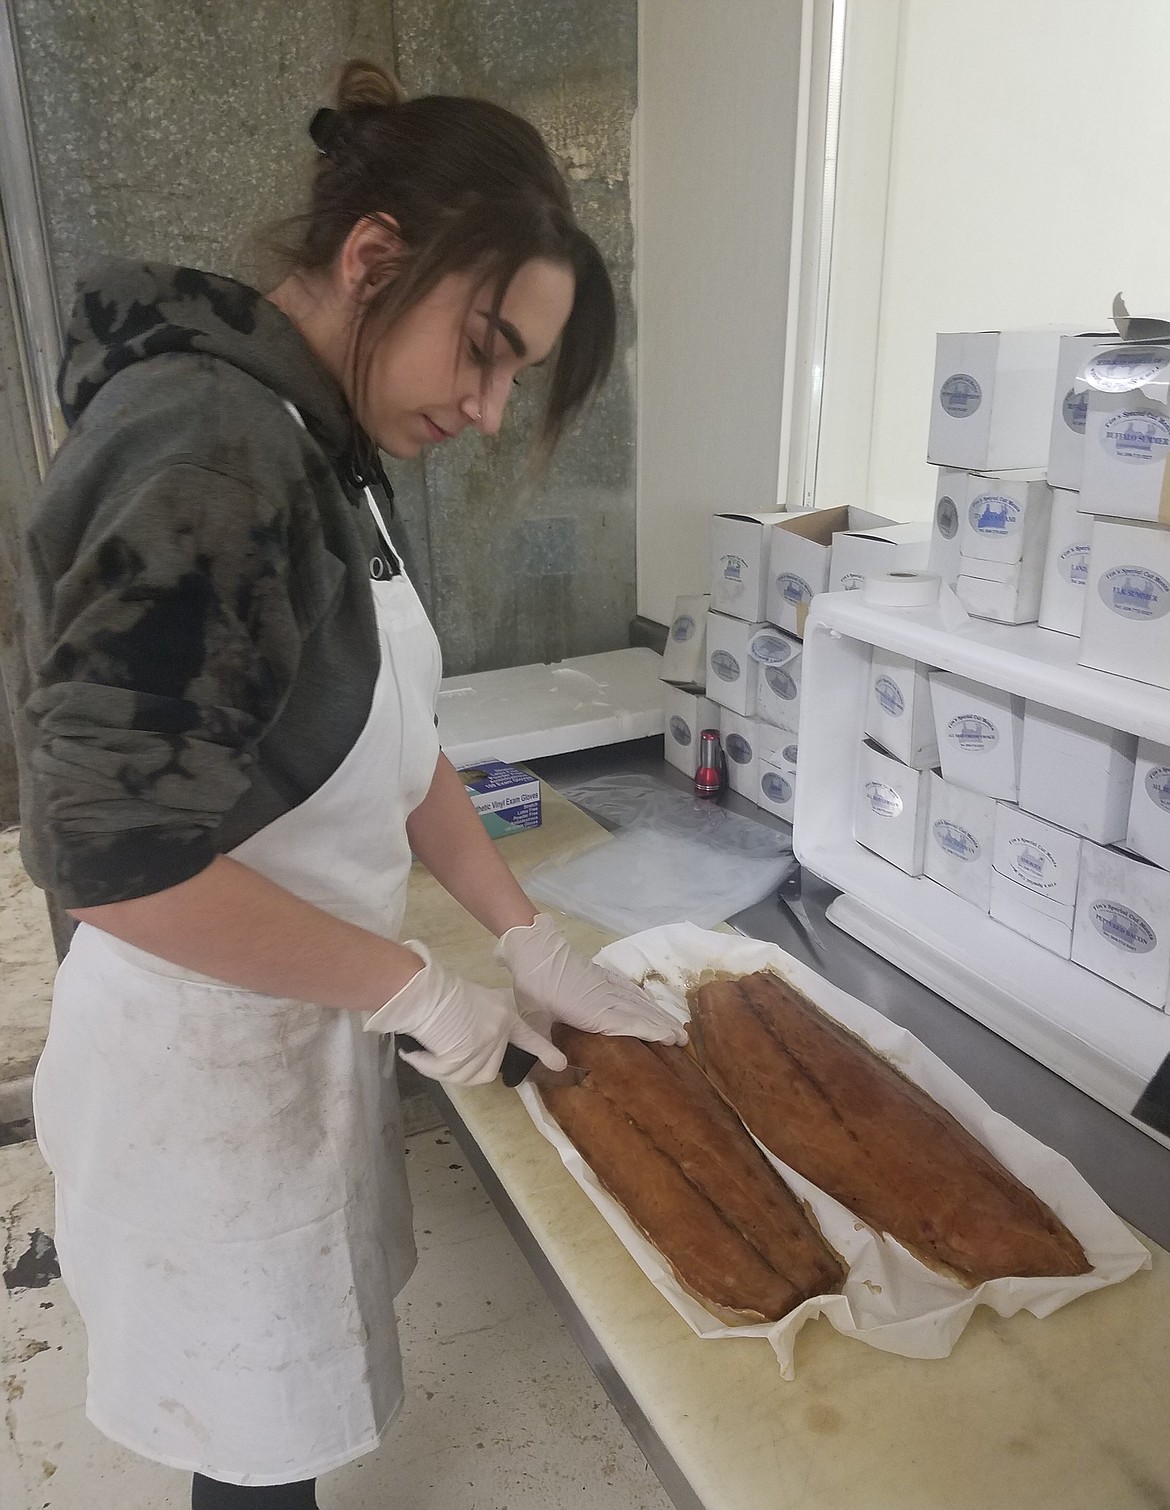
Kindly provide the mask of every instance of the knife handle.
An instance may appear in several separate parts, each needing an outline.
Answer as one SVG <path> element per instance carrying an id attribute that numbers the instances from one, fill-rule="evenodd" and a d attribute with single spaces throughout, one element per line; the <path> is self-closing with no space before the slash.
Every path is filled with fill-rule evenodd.
<path id="1" fill-rule="evenodd" d="M 505 1085 L 510 1088 L 518 1086 L 526 1077 L 537 1062 L 538 1057 L 509 1042 L 505 1050 L 501 1066 L 501 1076 Z M 409 1053 L 423 1051 L 423 1045 L 411 1035 L 401 1033 L 396 1036 L 397 1047 Z"/>

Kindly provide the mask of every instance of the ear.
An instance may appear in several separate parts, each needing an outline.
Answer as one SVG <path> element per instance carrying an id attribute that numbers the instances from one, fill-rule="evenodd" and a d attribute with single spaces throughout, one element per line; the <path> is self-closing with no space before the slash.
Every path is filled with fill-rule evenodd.
<path id="1" fill-rule="evenodd" d="M 356 221 L 338 253 L 335 266 L 343 289 L 350 299 L 359 304 L 366 304 L 373 295 L 397 274 L 403 263 L 406 249 L 396 221 L 390 215 L 371 215 Z"/>

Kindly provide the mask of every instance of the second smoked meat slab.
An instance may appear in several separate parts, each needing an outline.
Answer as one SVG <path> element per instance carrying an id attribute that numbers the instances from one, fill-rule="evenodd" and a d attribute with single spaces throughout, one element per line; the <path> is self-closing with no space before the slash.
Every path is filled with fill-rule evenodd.
<path id="1" fill-rule="evenodd" d="M 1075 1237 L 1053 1213 L 927 1093 L 787 983 L 766 971 L 737 979 L 710 982 L 692 993 L 692 1041 L 703 1069 L 767 1149 L 880 1232 L 887 1233 L 928 1264 L 951 1271 L 969 1285 L 1000 1277 L 1069 1276 L 1088 1272 L 1091 1266 Z"/>

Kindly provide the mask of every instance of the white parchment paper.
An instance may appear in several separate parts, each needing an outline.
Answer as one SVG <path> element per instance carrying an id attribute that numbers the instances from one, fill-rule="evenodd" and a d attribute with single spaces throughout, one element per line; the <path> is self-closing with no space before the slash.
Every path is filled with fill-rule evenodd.
<path id="1" fill-rule="evenodd" d="M 650 1280 L 700 1337 L 766 1337 L 775 1351 L 784 1379 L 794 1379 L 794 1340 L 805 1323 L 823 1314 L 839 1332 L 886 1351 L 915 1358 L 946 1358 L 977 1305 L 984 1303 L 1006 1318 L 1022 1308 L 1041 1318 L 1081 1295 L 1121 1281 L 1152 1262 L 1148 1252 L 1065 1159 L 991 1109 L 966 1083 L 906 1030 L 839 989 L 775 945 L 677 923 L 633 935 L 600 951 L 597 962 L 642 983 L 657 1001 L 687 1020 L 686 993 L 706 970 L 744 974 L 767 968 L 780 974 L 920 1085 L 1058 1214 L 1082 1244 L 1093 1267 L 1089 1274 L 1073 1278 L 1008 1278 L 989 1281 L 971 1289 L 926 1267 L 898 1244 L 860 1222 L 846 1208 L 764 1150 L 770 1162 L 813 1211 L 828 1241 L 850 1266 L 843 1293 L 809 1299 L 776 1323 L 727 1327 L 682 1289 L 661 1257 L 602 1186 L 545 1109 L 535 1088 L 524 1083 L 519 1092 L 534 1122 Z"/>

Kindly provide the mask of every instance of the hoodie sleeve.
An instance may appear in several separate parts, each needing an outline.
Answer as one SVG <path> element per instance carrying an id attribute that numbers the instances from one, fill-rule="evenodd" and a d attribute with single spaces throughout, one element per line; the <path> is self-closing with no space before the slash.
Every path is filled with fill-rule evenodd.
<path id="1" fill-rule="evenodd" d="M 34 878 L 70 908 L 104 904 L 158 892 L 196 875 L 216 857 L 216 827 L 247 788 L 256 742 L 276 716 L 297 672 L 303 631 L 290 591 L 288 520 L 282 506 L 237 477 L 184 461 L 156 472 L 94 519 L 66 573 L 56 581 L 37 556 L 37 535 L 30 537 L 33 571 L 48 587 L 43 609 L 48 641 L 24 709 L 31 736 L 28 775 L 45 871 Z"/>

